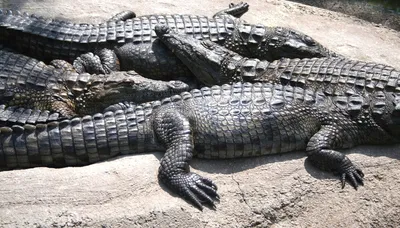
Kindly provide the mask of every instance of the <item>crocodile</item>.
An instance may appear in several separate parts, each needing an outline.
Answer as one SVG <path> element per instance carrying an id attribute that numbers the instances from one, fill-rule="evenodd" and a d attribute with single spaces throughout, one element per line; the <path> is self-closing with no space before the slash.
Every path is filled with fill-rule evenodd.
<path id="1" fill-rule="evenodd" d="M 165 155 L 161 158 L 158 179 L 176 193 L 200 209 L 204 206 L 214 207 L 219 198 L 216 184 L 211 180 L 190 171 L 189 163 L 193 156 L 208 159 L 223 159 L 284 153 L 294 151 L 305 151 L 311 164 L 322 170 L 331 171 L 339 174 L 342 187 L 348 182 L 355 188 L 363 184 L 363 172 L 338 150 L 364 144 L 383 144 L 398 143 L 400 139 L 400 94 L 395 92 L 377 91 L 363 95 L 357 93 L 334 96 L 328 96 L 321 92 L 286 85 L 266 83 L 237 83 L 206 87 L 186 92 L 158 101 L 149 102 L 138 105 L 131 105 L 126 108 L 43 124 L 28 124 L 0 128 L 0 168 L 5 169 L 27 168 L 41 166 L 54 167 L 81 166 L 121 155 L 160 151 L 165 151 Z"/>
<path id="2" fill-rule="evenodd" d="M 182 33 L 189 34 L 197 39 L 203 39 L 213 41 L 245 56 L 270 60 L 285 57 L 318 57 L 336 55 L 309 36 L 289 28 L 277 27 L 269 27 L 259 24 L 250 24 L 239 18 L 248 11 L 249 5 L 245 3 L 239 3 L 217 13 L 212 18 L 194 15 L 153 15 L 136 17 L 120 21 L 113 20 L 100 24 L 76 24 L 65 21 L 46 19 L 8 10 L 0 10 L 0 41 L 23 53 L 46 62 L 55 59 L 60 59 L 72 62 L 79 72 L 100 73 L 104 74 L 117 70 L 134 70 L 146 78 L 170 80 L 176 77 L 185 77 L 192 74 L 187 67 L 177 58 L 158 39 L 152 28 L 158 24 L 166 24 L 177 29 Z"/>
<path id="3" fill-rule="evenodd" d="M 163 25 L 155 28 L 156 33 L 160 38 L 174 53 L 193 73 L 200 82 L 207 85 L 218 85 L 235 82 L 263 82 L 287 84 L 294 86 L 322 91 L 328 95 L 337 95 L 345 93 L 349 90 L 358 92 L 362 94 L 378 90 L 382 90 L 390 92 L 400 92 L 400 71 L 392 67 L 382 64 L 335 57 L 331 57 L 292 59 L 284 58 L 270 62 L 266 60 L 260 60 L 256 58 L 250 58 L 244 57 L 221 46 L 205 40 L 200 41 L 184 34 L 180 34 L 167 26 Z"/>
<path id="4" fill-rule="evenodd" d="M 65 117 L 71 117 L 77 115 L 93 114 L 114 103 L 121 101 L 132 101 L 139 103 L 159 99 L 183 92 L 195 87 L 195 83 L 190 82 L 186 83 L 178 80 L 165 81 L 161 81 L 144 78 L 133 71 L 123 72 L 115 72 L 105 75 L 91 75 L 86 73 L 80 74 L 76 73 L 71 65 L 62 61 L 51 61 L 56 67 L 44 63 L 33 58 L 28 57 L 4 48 L 0 50 L 0 103 L 9 106 L 21 106 L 21 107 L 58 112 Z"/>

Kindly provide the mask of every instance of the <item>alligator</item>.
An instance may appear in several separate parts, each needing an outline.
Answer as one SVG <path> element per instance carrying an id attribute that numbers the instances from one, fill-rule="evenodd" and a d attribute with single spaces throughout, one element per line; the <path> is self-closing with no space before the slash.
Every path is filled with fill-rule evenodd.
<path id="1" fill-rule="evenodd" d="M 136 17 L 120 21 L 113 20 L 98 25 L 88 24 L 75 24 L 67 21 L 51 20 L 7 10 L 0 10 L 0 41 L 21 52 L 46 62 L 55 59 L 60 59 L 72 62 L 79 72 L 100 73 L 104 74 L 117 70 L 134 70 L 143 76 L 155 79 L 171 80 L 177 77 L 186 77 L 192 74 L 173 53 L 160 42 L 153 30 L 154 26 L 158 24 L 167 24 L 185 34 L 189 34 L 197 39 L 203 39 L 213 41 L 245 56 L 271 60 L 286 57 L 292 58 L 317 57 L 336 55 L 307 35 L 289 28 L 277 27 L 269 27 L 259 24 L 250 24 L 239 18 L 248 10 L 249 5 L 245 3 L 239 3 L 217 13 L 212 18 L 194 15 L 153 15 Z"/>
<path id="2" fill-rule="evenodd" d="M 180 34 L 167 26 L 156 26 L 155 31 L 160 38 L 174 53 L 193 73 L 200 82 L 207 85 L 218 85 L 235 82 L 263 82 L 287 84 L 294 86 L 322 91 L 328 95 L 337 95 L 345 93 L 349 90 L 358 92 L 362 94 L 377 90 L 382 90 L 390 92 L 400 92 L 400 71 L 387 65 L 335 57 L 331 57 L 292 59 L 284 58 L 270 62 L 265 60 L 244 57 L 221 46 L 205 40 L 200 41 L 184 34 Z"/>
<path id="3" fill-rule="evenodd" d="M 161 158 L 158 178 L 172 190 L 200 209 L 204 206 L 214 207 L 219 198 L 216 184 L 211 180 L 190 171 L 189 163 L 193 156 L 209 159 L 219 159 L 245 157 L 284 153 L 294 151 L 306 151 L 309 160 L 315 167 L 339 174 L 342 187 L 348 182 L 355 188 L 363 184 L 363 172 L 350 161 L 348 157 L 337 150 L 364 144 L 383 144 L 398 143 L 400 138 L 400 94 L 395 92 L 377 91 L 363 95 L 357 93 L 334 96 L 328 96 L 323 93 L 288 85 L 264 83 L 238 83 L 207 87 L 186 92 L 162 100 L 133 105 L 123 109 L 35 125 L 29 124 L 0 128 L 0 168 L 7 169 L 27 168 L 41 166 L 54 167 L 77 166 L 86 165 L 120 155 L 160 151 L 165 151 L 165 155 Z"/>
<path id="4" fill-rule="evenodd" d="M 161 81 L 144 78 L 133 71 L 123 72 L 113 72 L 107 75 L 91 75 L 86 73 L 82 74 L 76 73 L 71 65 L 63 61 L 51 61 L 57 68 L 51 65 L 47 65 L 40 61 L 12 51 L 7 49 L 0 49 L 0 103 L 9 106 L 22 106 L 20 107 L 58 112 L 65 117 L 71 117 L 77 115 L 93 114 L 97 112 L 101 112 L 103 108 L 122 100 L 127 101 L 133 101 L 137 103 L 160 99 L 189 90 L 195 86 L 195 83 L 188 84 L 184 82 L 176 80 L 172 81 Z"/>

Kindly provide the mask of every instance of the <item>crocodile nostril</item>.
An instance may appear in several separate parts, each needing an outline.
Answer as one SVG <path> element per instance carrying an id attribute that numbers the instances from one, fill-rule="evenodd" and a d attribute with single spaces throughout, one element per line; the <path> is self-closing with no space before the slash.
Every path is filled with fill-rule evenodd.
<path id="1" fill-rule="evenodd" d="M 166 25 L 156 25 L 154 30 L 156 30 L 154 31 L 158 34 L 156 35 L 162 35 L 170 33 L 170 28 Z"/>

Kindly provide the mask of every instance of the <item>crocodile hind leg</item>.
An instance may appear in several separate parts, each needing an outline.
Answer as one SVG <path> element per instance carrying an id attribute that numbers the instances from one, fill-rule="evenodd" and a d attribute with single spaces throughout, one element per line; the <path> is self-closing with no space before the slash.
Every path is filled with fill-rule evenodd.
<path id="1" fill-rule="evenodd" d="M 114 71 L 120 71 L 120 66 L 118 58 L 115 53 L 115 52 L 109 49 L 102 49 L 95 53 L 90 52 L 82 55 L 75 60 L 74 59 L 73 65 L 77 72 L 79 73 L 102 74 L 108 74 Z"/>
<path id="2" fill-rule="evenodd" d="M 189 120 L 176 110 L 164 110 L 156 114 L 153 121 L 155 132 L 159 140 L 167 147 L 166 152 L 160 163 L 158 179 L 163 182 L 174 191 L 192 203 L 201 210 L 202 208 L 202 202 L 205 202 L 215 208 L 213 198 L 219 199 L 216 185 L 209 179 L 202 177 L 197 174 L 190 172 L 188 162 L 192 159 L 194 147 L 192 133 L 190 129 Z"/>
<path id="3" fill-rule="evenodd" d="M 345 185 L 347 179 L 356 190 L 359 184 L 363 185 L 363 172 L 352 163 L 348 157 L 333 149 L 338 148 L 349 148 L 361 143 L 360 142 L 360 129 L 356 126 L 343 118 L 333 124 L 324 125 L 316 134 L 312 136 L 307 145 L 306 151 L 307 151 L 308 158 L 313 165 L 325 171 L 332 171 L 339 174 L 341 178 L 342 189 Z"/>
<path id="4" fill-rule="evenodd" d="M 232 4 L 229 4 L 229 8 L 227 9 L 222 10 L 214 14 L 213 17 L 223 17 L 228 15 L 232 16 L 236 18 L 239 18 L 247 12 L 249 8 L 249 5 L 246 3 L 241 2 L 237 4 L 230 3 Z"/>

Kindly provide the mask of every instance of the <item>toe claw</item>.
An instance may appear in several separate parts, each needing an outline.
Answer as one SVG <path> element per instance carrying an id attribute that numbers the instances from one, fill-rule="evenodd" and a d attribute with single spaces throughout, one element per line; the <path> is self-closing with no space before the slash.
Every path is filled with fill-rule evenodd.
<path id="1" fill-rule="evenodd" d="M 192 191 L 186 191 L 184 195 L 185 198 L 187 199 L 197 207 L 198 209 L 203 210 L 203 207 L 201 203 L 196 196 Z"/>
<path id="2" fill-rule="evenodd" d="M 346 180 L 346 175 L 344 172 L 341 176 L 341 180 L 342 190 L 345 186 Z"/>
<path id="3" fill-rule="evenodd" d="M 217 199 L 219 200 L 219 196 L 216 191 L 216 186 L 210 179 L 204 178 L 194 173 L 180 173 L 170 177 L 168 177 L 161 175 L 161 180 L 165 181 L 170 187 L 195 206 L 202 211 L 203 207 L 202 204 L 207 204 L 214 208 L 215 208 L 214 200 Z M 162 178 L 163 176 L 165 179 Z"/>
<path id="4" fill-rule="evenodd" d="M 353 174 L 352 173 L 348 175 L 349 179 L 350 182 L 353 187 L 357 190 L 358 186 L 358 184 Z"/>
<path id="5" fill-rule="evenodd" d="M 358 169 L 356 169 L 356 171 L 363 179 L 364 176 L 364 172 L 363 174 L 362 170 Z"/>
<path id="6" fill-rule="evenodd" d="M 359 185 L 364 185 L 363 180 L 363 176 L 364 176 L 363 172 L 359 169 L 354 168 L 354 166 L 352 165 L 347 167 L 341 171 L 341 178 L 342 189 L 344 188 L 346 180 L 350 183 L 350 185 L 354 187 L 355 190 L 357 190 Z"/>

